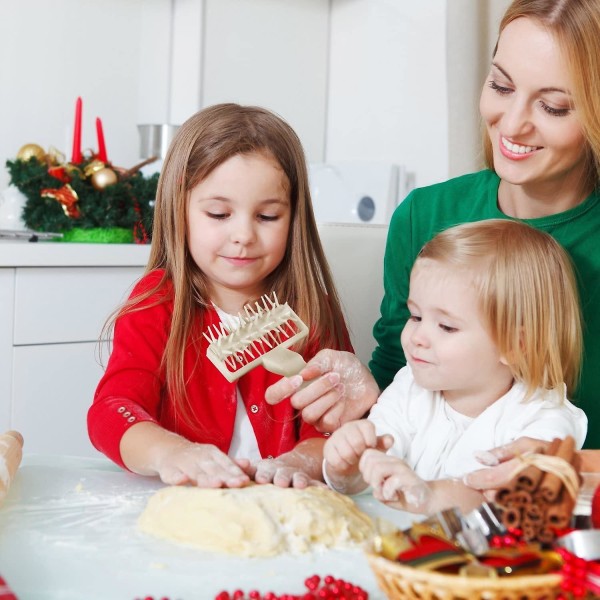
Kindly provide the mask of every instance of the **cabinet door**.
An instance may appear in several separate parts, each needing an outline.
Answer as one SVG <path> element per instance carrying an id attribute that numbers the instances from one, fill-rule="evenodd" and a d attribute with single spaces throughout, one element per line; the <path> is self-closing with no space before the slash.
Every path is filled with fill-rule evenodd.
<path id="1" fill-rule="evenodd" d="M 99 363 L 99 346 L 94 343 L 82 343 L 15 347 L 13 359 L 13 416 L 11 426 L 24 434 L 24 449 L 27 453 L 60 454 L 80 456 L 98 456 L 99 454 L 90 443 L 87 433 L 86 416 L 97 384 L 104 371 Z M 102 359 L 106 362 L 109 352 L 104 348 Z"/>
<path id="2" fill-rule="evenodd" d="M 80 342 L 95 342 L 99 338 L 103 324 L 112 311 L 126 298 L 134 283 L 142 275 L 143 267 L 42 267 L 38 268 L 18 268 L 15 285 L 15 306 L 14 345 L 46 344 Z"/>

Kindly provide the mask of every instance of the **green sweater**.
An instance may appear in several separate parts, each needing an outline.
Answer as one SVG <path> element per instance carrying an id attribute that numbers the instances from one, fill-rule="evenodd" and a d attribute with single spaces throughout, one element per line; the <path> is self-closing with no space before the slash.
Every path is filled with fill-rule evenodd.
<path id="1" fill-rule="evenodd" d="M 497 207 L 499 179 L 493 171 L 485 170 L 480 172 L 459 177 L 443 183 L 414 190 L 396 209 L 390 224 L 384 262 L 384 297 L 381 304 L 381 316 L 374 327 L 374 336 L 378 343 L 369 366 L 380 387 L 387 387 L 396 373 L 406 362 L 400 343 L 401 331 L 409 316 L 406 305 L 411 267 L 421 247 L 439 232 L 457 224 L 492 218 L 508 218 Z M 600 195 L 597 190 L 578 206 L 560 214 L 524 221 L 529 224 L 552 235 L 571 255 L 577 272 L 584 322 L 584 354 L 581 382 L 572 399 L 587 413 L 589 425 L 585 448 L 600 448 L 600 331 Z"/>

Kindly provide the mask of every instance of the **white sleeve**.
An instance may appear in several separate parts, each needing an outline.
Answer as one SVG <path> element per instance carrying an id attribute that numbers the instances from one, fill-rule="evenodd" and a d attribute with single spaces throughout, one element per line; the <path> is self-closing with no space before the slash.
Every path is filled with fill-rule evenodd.
<path id="1" fill-rule="evenodd" d="M 576 448 L 580 449 L 584 443 L 587 432 L 588 421 L 584 411 L 572 404 L 565 396 L 559 397 L 556 392 L 542 392 L 533 399 L 527 402 L 523 402 L 511 421 L 507 431 L 508 435 L 512 440 L 521 437 L 530 437 L 545 440 L 551 440 L 556 437 L 563 438 L 569 435 L 575 439 Z"/>
<path id="2" fill-rule="evenodd" d="M 414 415 L 414 408 L 420 396 L 420 390 L 414 381 L 410 367 L 404 367 L 397 373 L 392 382 L 382 393 L 371 410 L 368 418 L 375 426 L 377 435 L 390 434 L 394 439 L 394 444 L 389 453 L 405 459 L 416 431 Z"/>

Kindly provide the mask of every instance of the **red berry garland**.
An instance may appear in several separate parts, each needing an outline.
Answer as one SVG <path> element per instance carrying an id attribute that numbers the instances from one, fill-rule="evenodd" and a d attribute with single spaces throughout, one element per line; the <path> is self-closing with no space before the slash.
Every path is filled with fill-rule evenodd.
<path id="1" fill-rule="evenodd" d="M 304 584 L 307 591 L 299 595 L 285 594 L 278 595 L 273 592 L 267 592 L 263 594 L 257 590 L 252 590 L 246 593 L 242 590 L 238 589 L 232 592 L 222 591 L 213 600 L 369 600 L 369 594 L 359 586 L 341 579 L 337 579 L 330 574 L 322 578 L 316 574 L 304 580 Z M 134 600 L 170 600 L 166 597 L 155 599 L 151 596 L 146 596 Z"/>
<path id="2" fill-rule="evenodd" d="M 368 600 L 369 596 L 365 590 L 358 586 L 346 581 L 327 575 L 322 579 L 317 574 L 305 579 L 304 584 L 307 591 L 299 595 L 289 594 L 278 595 L 272 592 L 268 592 L 263 595 L 258 590 L 251 590 L 246 594 L 241 590 L 236 590 L 231 593 L 223 591 L 216 596 L 214 600 Z"/>

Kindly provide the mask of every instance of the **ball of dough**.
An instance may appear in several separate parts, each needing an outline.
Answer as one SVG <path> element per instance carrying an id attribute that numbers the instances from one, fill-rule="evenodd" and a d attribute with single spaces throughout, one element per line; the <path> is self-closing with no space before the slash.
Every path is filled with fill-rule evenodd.
<path id="1" fill-rule="evenodd" d="M 193 487 L 174 486 L 161 489 L 150 498 L 138 521 L 139 528 L 146 533 L 173 541 L 192 545 L 204 550 L 250 557 L 271 556 L 285 552 L 298 553 L 308 552 L 314 548 L 352 546 L 369 540 L 373 532 L 373 523 L 369 516 L 360 511 L 351 499 L 329 489 L 318 487 L 310 487 L 303 489 L 281 488 L 269 484 L 233 489 L 205 489 Z"/>

